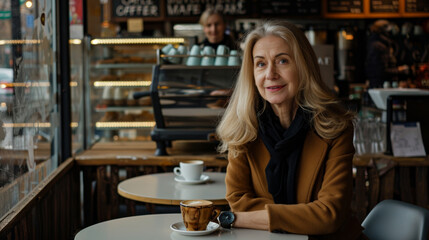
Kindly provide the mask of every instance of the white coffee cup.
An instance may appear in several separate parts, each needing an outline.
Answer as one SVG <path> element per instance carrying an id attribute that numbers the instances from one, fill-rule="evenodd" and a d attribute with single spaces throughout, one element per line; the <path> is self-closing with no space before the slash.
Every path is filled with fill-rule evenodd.
<path id="1" fill-rule="evenodd" d="M 204 162 L 201 160 L 190 160 L 188 161 L 184 161 L 179 163 L 180 167 L 175 167 L 173 171 L 175 175 L 183 177 L 186 181 L 196 181 L 201 179 L 201 174 L 202 176 L 204 166 Z"/>

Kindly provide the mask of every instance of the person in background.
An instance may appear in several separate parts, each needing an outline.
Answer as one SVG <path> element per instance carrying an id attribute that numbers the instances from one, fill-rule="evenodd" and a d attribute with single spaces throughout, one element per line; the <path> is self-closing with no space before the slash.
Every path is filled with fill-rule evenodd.
<path id="1" fill-rule="evenodd" d="M 371 33 L 368 39 L 366 62 L 365 69 L 366 77 L 369 82 L 369 88 L 382 88 L 383 85 L 388 86 L 392 85 L 391 83 L 398 81 L 398 74 L 408 74 L 408 65 L 397 66 L 397 61 L 394 55 L 393 43 L 392 39 L 389 38 L 390 24 L 387 20 L 377 20 L 371 25 L 370 30 Z"/>
<path id="2" fill-rule="evenodd" d="M 345 110 L 322 80 L 316 56 L 304 33 L 291 23 L 280 21 L 268 21 L 248 34 L 244 41 L 243 59 L 238 79 L 228 106 L 216 130 L 221 142 L 218 150 L 223 153 L 228 151 L 228 163 L 226 177 L 226 197 L 232 212 L 222 212 L 219 219 L 224 219 L 224 214 L 229 214 L 230 222 L 229 226 L 310 235 L 312 239 L 350 239 L 365 239 L 359 222 L 352 217 L 351 206 L 353 188 L 352 161 L 355 150 L 353 144 L 353 124 L 354 114 Z M 222 226 L 227 225 L 220 221 Z"/>
<path id="3" fill-rule="evenodd" d="M 211 46 L 216 50 L 219 45 L 223 45 L 228 46 L 230 50 L 237 49 L 236 43 L 234 41 L 231 36 L 225 33 L 226 29 L 226 23 L 223 15 L 220 11 L 210 8 L 203 12 L 200 18 L 199 23 L 203 26 L 203 30 L 205 35 L 205 38 L 201 44 L 203 46 Z"/>

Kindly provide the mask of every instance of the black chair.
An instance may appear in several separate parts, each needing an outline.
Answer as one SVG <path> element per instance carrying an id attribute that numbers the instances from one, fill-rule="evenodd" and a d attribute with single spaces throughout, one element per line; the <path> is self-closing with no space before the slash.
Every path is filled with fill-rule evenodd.
<path id="1" fill-rule="evenodd" d="M 429 210 L 415 205 L 395 200 L 384 200 L 376 205 L 367 216 L 361 225 L 365 228 L 363 232 L 370 240 L 428 240 L 429 220 Z"/>

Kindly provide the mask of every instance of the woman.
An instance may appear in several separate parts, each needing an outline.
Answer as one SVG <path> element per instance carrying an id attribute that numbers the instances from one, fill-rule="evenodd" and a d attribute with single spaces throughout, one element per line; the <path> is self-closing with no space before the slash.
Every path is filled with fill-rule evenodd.
<path id="1" fill-rule="evenodd" d="M 285 22 L 271 21 L 249 33 L 245 40 L 242 67 L 228 107 L 218 127 L 217 132 L 222 142 L 219 149 L 222 153 L 228 151 L 228 163 L 226 180 L 227 192 L 226 197 L 235 216 L 234 227 L 250 228 L 310 235 L 318 239 L 360 239 L 362 229 L 359 223 L 351 218 L 352 178 L 352 160 L 354 153 L 352 120 L 355 116 L 343 109 L 322 81 L 316 57 L 305 35 L 295 25 Z"/>
<path id="2" fill-rule="evenodd" d="M 232 49 L 237 49 L 236 45 L 230 35 L 225 35 L 226 25 L 225 20 L 222 13 L 220 11 L 210 8 L 205 11 L 201 15 L 199 23 L 203 26 L 203 30 L 206 37 L 201 45 L 204 46 L 211 46 L 216 50 L 219 45 L 224 45 Z"/>

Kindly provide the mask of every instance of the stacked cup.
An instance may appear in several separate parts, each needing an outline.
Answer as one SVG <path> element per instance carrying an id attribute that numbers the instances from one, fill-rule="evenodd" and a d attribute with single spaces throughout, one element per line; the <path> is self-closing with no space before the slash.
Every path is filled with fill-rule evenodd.
<path id="1" fill-rule="evenodd" d="M 179 45 L 177 49 L 178 50 L 178 54 L 181 55 L 182 55 L 180 63 L 184 64 L 186 63 L 186 59 L 188 58 L 182 56 L 187 55 L 188 51 L 186 47 L 183 45 Z"/>
<path id="2" fill-rule="evenodd" d="M 170 49 L 168 53 L 169 57 L 167 58 L 169 62 L 173 63 L 174 64 L 179 64 L 181 62 L 181 58 L 174 55 L 178 55 L 179 53 L 177 49 L 173 47 L 173 48 Z"/>
<path id="3" fill-rule="evenodd" d="M 190 53 L 188 59 L 186 61 L 186 65 L 191 66 L 199 66 L 201 63 L 201 56 L 200 58 L 201 52 L 199 51 L 201 51 L 200 47 L 197 45 L 193 45 L 190 51 Z"/>
<path id="4" fill-rule="evenodd" d="M 203 50 L 203 57 L 201 63 L 202 66 L 210 66 L 214 65 L 215 59 L 214 54 L 215 56 L 215 50 L 210 46 L 205 46 Z"/>
<path id="5" fill-rule="evenodd" d="M 215 61 L 214 65 L 217 66 L 226 66 L 228 63 L 228 58 L 229 57 L 225 56 L 229 54 L 229 49 L 227 46 L 223 45 L 219 45 L 217 49 L 216 54 L 217 55 Z"/>
<path id="6" fill-rule="evenodd" d="M 187 50 L 185 46 L 181 45 L 176 49 L 172 44 L 168 44 L 161 49 L 161 52 L 166 55 L 168 55 L 169 56 L 162 59 L 166 60 L 168 63 L 179 64 L 183 62 L 183 57 L 176 55 L 185 55 L 187 54 Z"/>
<path id="7" fill-rule="evenodd" d="M 171 49 L 175 47 L 171 44 L 168 44 L 162 48 L 161 51 L 163 54 L 168 54 Z"/>
<path id="8" fill-rule="evenodd" d="M 229 56 L 227 65 L 230 66 L 240 66 L 240 56 L 239 58 L 237 50 L 231 50 L 230 52 L 230 56 Z"/>

